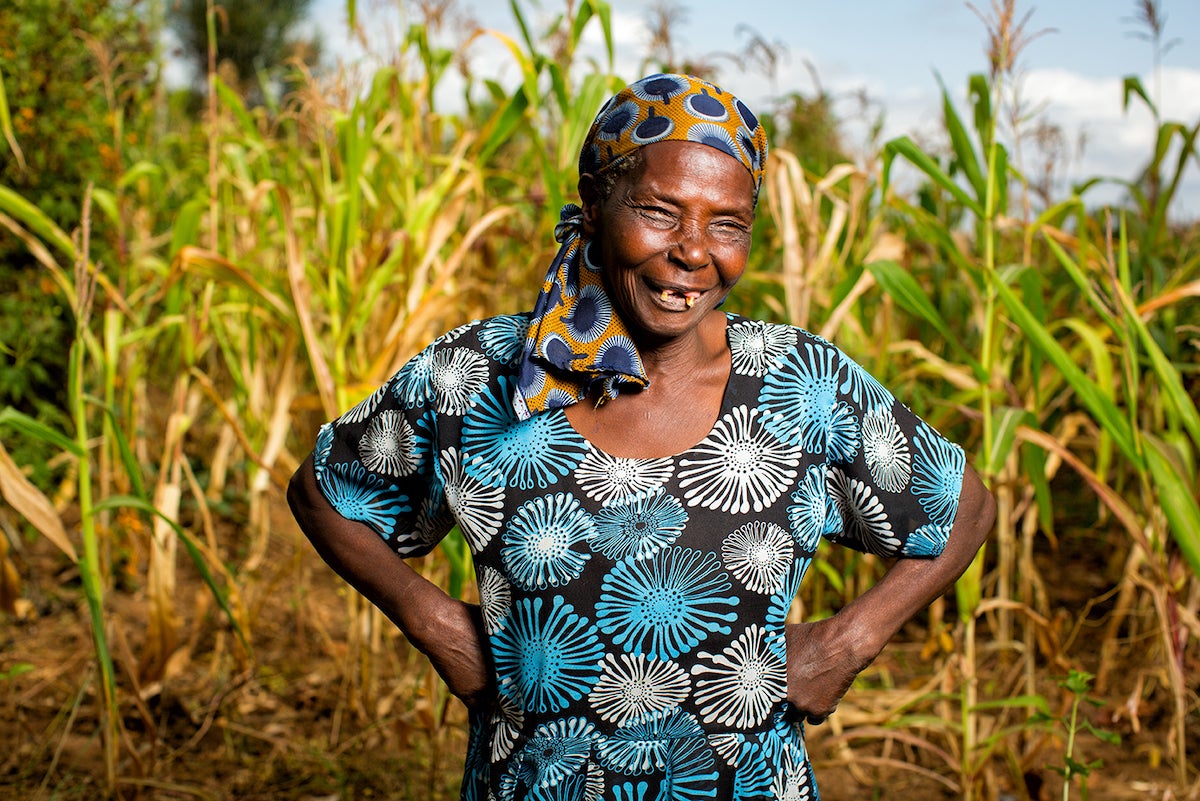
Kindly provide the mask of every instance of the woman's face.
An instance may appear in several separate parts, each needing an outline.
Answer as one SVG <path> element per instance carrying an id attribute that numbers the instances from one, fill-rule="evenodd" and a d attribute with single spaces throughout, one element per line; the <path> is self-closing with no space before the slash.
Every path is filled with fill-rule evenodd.
<path id="1" fill-rule="evenodd" d="M 662 344 L 694 331 L 699 322 L 724 299 L 745 270 L 751 242 L 754 183 L 748 171 L 738 160 L 708 145 L 668 140 L 642 148 L 644 166 L 619 178 L 606 200 L 597 197 L 592 176 L 584 176 L 579 184 L 584 204 L 584 231 L 593 241 L 592 257 L 601 261 L 605 286 L 618 312 L 640 344 Z"/>

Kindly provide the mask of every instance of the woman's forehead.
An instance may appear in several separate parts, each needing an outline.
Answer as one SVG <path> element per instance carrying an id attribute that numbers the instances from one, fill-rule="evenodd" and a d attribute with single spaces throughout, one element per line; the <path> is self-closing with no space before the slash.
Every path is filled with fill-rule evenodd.
<path id="1" fill-rule="evenodd" d="M 738 160 L 718 150 L 693 142 L 666 141 L 649 145 L 641 150 L 639 167 L 622 176 L 618 183 L 624 182 L 626 193 L 635 196 L 643 192 L 683 201 L 690 196 L 700 197 L 727 212 L 744 207 L 749 213 L 753 214 L 755 186 L 751 175 Z"/>

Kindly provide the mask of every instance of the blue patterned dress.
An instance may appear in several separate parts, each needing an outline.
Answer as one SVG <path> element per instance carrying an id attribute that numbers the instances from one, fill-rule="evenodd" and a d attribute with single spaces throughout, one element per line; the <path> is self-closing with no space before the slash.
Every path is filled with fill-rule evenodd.
<path id="1" fill-rule="evenodd" d="M 963 452 L 931 429 L 835 346 L 801 329 L 727 315 L 732 368 L 718 420 L 701 443 L 674 457 L 642 459 L 616 457 L 592 446 L 557 408 L 518 422 L 511 398 L 528 317 L 514 314 L 467 325 L 440 338 L 409 362 L 379 391 L 320 431 L 315 471 L 322 493 L 343 516 L 367 523 L 402 556 L 424 555 L 457 523 L 472 551 L 499 693 L 492 710 L 473 715 L 461 798 L 470 801 L 693 801 L 719 799 L 799 801 L 818 797 L 797 714 L 786 701 L 784 619 L 821 538 L 879 555 L 934 556 L 941 552 L 954 520 L 965 461 Z"/>

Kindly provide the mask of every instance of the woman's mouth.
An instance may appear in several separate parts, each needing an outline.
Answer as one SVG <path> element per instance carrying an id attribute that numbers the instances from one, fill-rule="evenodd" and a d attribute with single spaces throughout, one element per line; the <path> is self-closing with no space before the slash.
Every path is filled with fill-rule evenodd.
<path id="1" fill-rule="evenodd" d="M 684 291 L 667 288 L 663 288 L 660 293 L 659 298 L 666 305 L 677 308 L 681 305 L 686 308 L 691 309 L 696 301 L 704 293 L 697 291 Z"/>

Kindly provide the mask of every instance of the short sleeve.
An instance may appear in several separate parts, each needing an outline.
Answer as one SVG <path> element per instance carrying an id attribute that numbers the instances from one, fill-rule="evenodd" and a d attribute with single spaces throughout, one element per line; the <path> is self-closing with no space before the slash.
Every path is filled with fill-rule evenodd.
<path id="1" fill-rule="evenodd" d="M 820 341 L 833 352 L 837 388 L 832 400 L 826 442 L 827 456 L 826 471 L 828 514 L 826 536 L 836 543 L 881 556 L 933 557 L 944 551 L 957 511 L 965 464 L 965 452 L 917 416 L 862 367 L 832 345 Z"/>
<path id="2" fill-rule="evenodd" d="M 431 551 L 453 525 L 438 472 L 437 459 L 438 404 L 433 391 L 431 376 L 438 342 L 433 344 L 409 361 L 389 381 L 368 398 L 319 430 L 314 458 L 317 485 L 328 502 L 342 517 L 366 523 L 403 556 L 419 556 Z"/>

